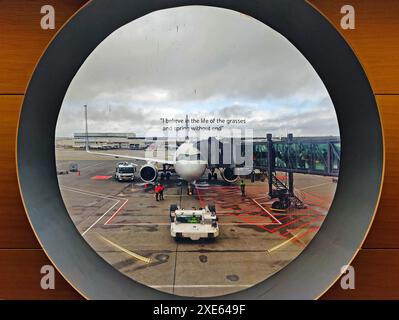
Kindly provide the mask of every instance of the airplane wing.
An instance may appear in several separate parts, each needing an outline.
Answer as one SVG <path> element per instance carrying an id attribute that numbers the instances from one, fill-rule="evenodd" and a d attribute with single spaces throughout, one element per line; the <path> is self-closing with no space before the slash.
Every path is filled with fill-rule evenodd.
<path id="1" fill-rule="evenodd" d="M 105 156 L 109 156 L 111 157 L 129 159 L 143 161 L 155 163 L 166 164 L 174 165 L 175 163 L 175 161 L 163 159 L 153 158 L 140 157 L 125 155 L 120 154 L 116 154 L 97 152 L 93 152 L 89 150 L 86 150 L 87 153 Z M 136 164 L 133 165 L 137 166 Z"/>

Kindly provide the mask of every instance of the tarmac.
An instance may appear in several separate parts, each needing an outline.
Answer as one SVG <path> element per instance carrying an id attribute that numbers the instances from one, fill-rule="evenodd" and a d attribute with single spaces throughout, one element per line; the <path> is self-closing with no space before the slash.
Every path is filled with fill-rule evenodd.
<path id="1" fill-rule="evenodd" d="M 220 178 L 216 181 L 209 182 L 205 179 L 197 181 L 193 196 L 187 196 L 187 184 L 175 177 L 165 183 L 165 201 L 156 202 L 152 186 L 144 184 L 137 176 L 134 182 L 119 182 L 114 179 L 115 164 L 123 160 L 89 154 L 82 151 L 56 150 L 57 171 L 68 170 L 70 163 L 78 162 L 79 172 L 58 175 L 60 189 L 67 209 L 75 225 L 84 238 L 95 251 L 115 268 L 133 280 L 167 293 L 191 297 L 209 297 L 229 294 L 248 288 L 268 278 L 286 266 L 302 252 L 318 231 L 327 214 L 335 193 L 336 186 L 331 177 L 295 174 L 295 190 L 307 205 L 306 209 L 292 209 L 285 213 L 271 211 L 272 202 L 267 195 L 267 180 L 252 182 L 246 178 L 246 196 L 242 196 L 238 185 L 225 182 Z M 213 241 L 187 241 L 175 242 L 170 233 L 169 206 L 175 203 L 186 209 L 203 207 L 208 203 L 214 203 L 219 217 L 220 236 Z M 285 174 L 279 172 L 279 179 L 285 179 Z M 142 152 L 136 151 L 137 155 L 142 156 Z"/>

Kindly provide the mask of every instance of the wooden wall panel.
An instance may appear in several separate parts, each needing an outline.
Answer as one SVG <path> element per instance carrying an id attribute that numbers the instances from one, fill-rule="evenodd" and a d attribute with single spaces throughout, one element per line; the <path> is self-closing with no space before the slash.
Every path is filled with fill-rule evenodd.
<path id="1" fill-rule="evenodd" d="M 0 93 L 5 94 L 19 94 L 24 93 L 32 72 L 43 51 L 56 32 L 73 13 L 86 1 L 78 0 L 46 0 L 24 1 L 2 0 L 0 3 L 0 23 L 1 27 L 0 38 L 1 49 L 0 54 Z M 55 9 L 56 25 L 56 30 L 42 30 L 40 26 L 40 20 L 42 16 L 40 10 L 43 5 L 53 5 Z"/>
<path id="2" fill-rule="evenodd" d="M 392 96 L 377 96 L 377 100 L 381 115 L 384 133 L 386 153 L 384 182 L 381 200 L 375 219 L 369 234 L 363 246 L 365 248 L 399 248 L 399 203 L 398 199 L 399 189 L 399 167 L 398 163 L 399 155 L 399 95 Z"/>
<path id="3" fill-rule="evenodd" d="M 321 298 L 325 300 L 340 299 L 399 299 L 399 249 L 383 249 L 379 250 L 363 249 L 358 254 L 352 265 L 355 271 L 355 290 L 343 290 L 340 285 L 340 280 Z"/>
<path id="4" fill-rule="evenodd" d="M 57 273 L 55 277 L 55 290 L 43 290 L 39 284 L 43 275 L 40 273 L 42 266 L 50 264 L 47 258 L 41 249 L 37 250 L 5 249 L 0 249 L 1 270 L 0 275 L 0 299 L 81 299 L 80 295 Z"/>
<path id="5" fill-rule="evenodd" d="M 39 245 L 31 229 L 22 204 L 18 186 L 16 171 L 15 150 L 15 142 L 19 110 L 23 97 L 21 96 L 8 96 L 2 95 L 0 98 L 0 133 L 1 149 L 0 166 L 2 174 L 0 174 L 0 217 L 1 221 L 0 242 L 0 248 L 38 248 Z"/>
<path id="6" fill-rule="evenodd" d="M 356 6 L 357 29 L 345 31 L 339 28 L 341 6 L 349 2 L 341 0 L 310 0 L 314 5 L 333 23 L 354 49 L 369 76 L 381 110 L 386 142 L 386 174 L 383 194 L 375 222 L 363 247 L 353 263 L 357 272 L 357 289 L 353 291 L 343 291 L 337 283 L 324 295 L 323 299 L 398 298 L 399 289 L 399 220 L 398 214 L 399 186 L 398 146 L 399 134 L 399 53 L 399 0 L 351 0 L 350 4 Z M 40 30 L 40 6 L 47 4 L 54 5 L 56 12 L 56 26 L 57 30 L 86 0 L 26 0 L 22 1 L 0 0 L 0 71 L 0 143 L 4 146 L 0 160 L 1 172 L 15 172 L 14 144 L 18 113 L 25 89 L 36 62 L 56 31 Z M 39 272 L 41 265 L 49 263 L 34 237 L 22 207 L 15 176 L 11 175 L 0 175 L 0 216 L 2 220 L 0 231 L 0 298 L 21 298 L 25 299 L 44 298 L 81 298 L 57 273 L 56 291 L 42 291 L 39 286 L 40 276 Z"/>
<path id="7" fill-rule="evenodd" d="M 397 31 L 397 17 L 399 10 L 399 1 L 395 0 L 374 1 L 370 0 L 354 0 L 350 2 L 357 9 L 357 29 L 346 31 L 339 28 L 341 15 L 340 8 L 348 1 L 338 0 L 311 0 L 310 2 L 322 12 L 337 28 L 345 37 L 357 53 L 367 72 L 376 93 L 381 94 L 395 93 L 399 92 L 399 81 L 397 75 L 399 71 L 399 35 Z M 65 0 L 59 1 L 51 0 L 21 1 L 1 0 L 0 22 L 2 29 L 0 36 L 0 41 L 2 48 L 0 55 L 0 93 L 24 93 L 32 70 L 45 47 L 56 31 L 45 31 L 40 29 L 40 7 L 45 4 L 53 4 L 56 10 L 57 30 L 86 0 Z"/>
<path id="8" fill-rule="evenodd" d="M 50 263 L 41 249 L 20 250 L 14 249 L 1 249 L 0 252 L 0 299 L 79 299 L 83 298 L 57 273 L 55 290 L 42 290 L 40 286 L 40 281 L 41 277 L 40 270 L 42 266 Z M 362 249 L 352 264 L 355 268 L 356 290 L 342 290 L 339 281 L 321 298 L 326 300 L 335 299 L 399 299 L 399 292 L 398 288 L 399 278 L 399 249 Z"/>
<path id="9" fill-rule="evenodd" d="M 386 94 L 399 93 L 399 34 L 398 30 L 399 26 L 398 20 L 399 12 L 399 1 L 395 0 L 353 0 L 349 1 L 345 0 L 310 0 L 310 2 L 326 16 L 336 27 L 350 44 L 359 58 L 365 69 L 376 94 Z M 342 15 L 340 12 L 341 7 L 348 4 L 354 6 L 356 13 L 356 30 L 344 30 L 340 27 L 340 23 Z"/>

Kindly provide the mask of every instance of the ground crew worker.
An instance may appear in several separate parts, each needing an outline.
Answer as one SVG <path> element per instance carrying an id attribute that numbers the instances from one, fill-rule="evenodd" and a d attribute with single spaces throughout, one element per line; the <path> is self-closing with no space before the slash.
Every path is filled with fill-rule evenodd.
<path id="1" fill-rule="evenodd" d="M 156 201 L 159 201 L 160 191 L 160 184 L 158 183 L 155 187 L 155 195 Z"/>
<path id="2" fill-rule="evenodd" d="M 245 196 L 245 185 L 246 187 L 244 180 L 241 180 L 240 184 L 241 194 L 243 196 Z"/>
<path id="3" fill-rule="evenodd" d="M 164 200 L 164 193 L 165 187 L 161 184 L 159 184 L 159 200 Z"/>

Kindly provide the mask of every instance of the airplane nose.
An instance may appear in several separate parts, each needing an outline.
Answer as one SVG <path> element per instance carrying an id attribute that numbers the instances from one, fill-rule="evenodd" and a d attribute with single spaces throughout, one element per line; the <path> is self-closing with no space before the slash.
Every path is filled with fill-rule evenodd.
<path id="1" fill-rule="evenodd" d="M 201 178 L 205 171 L 206 167 L 204 164 L 198 164 L 200 163 L 196 164 L 185 164 L 187 165 L 181 167 L 178 173 L 182 179 L 189 181 L 193 181 L 198 179 Z"/>

